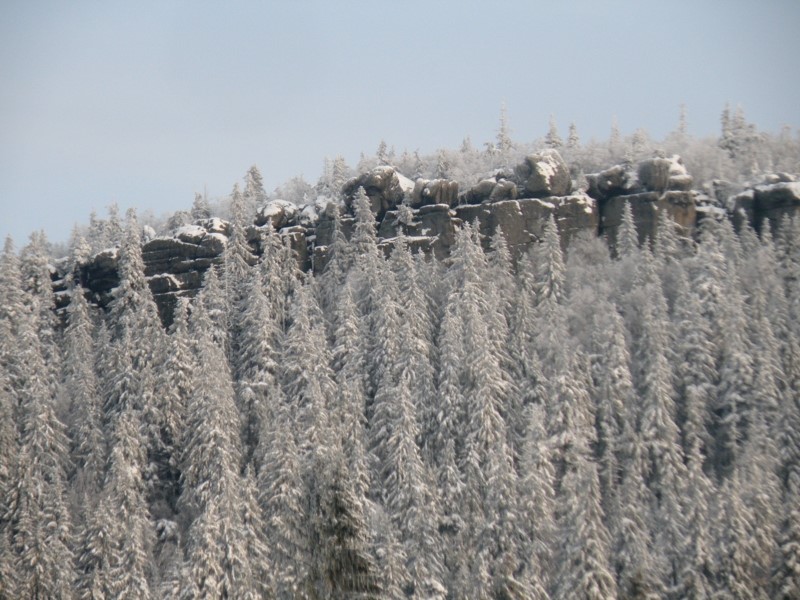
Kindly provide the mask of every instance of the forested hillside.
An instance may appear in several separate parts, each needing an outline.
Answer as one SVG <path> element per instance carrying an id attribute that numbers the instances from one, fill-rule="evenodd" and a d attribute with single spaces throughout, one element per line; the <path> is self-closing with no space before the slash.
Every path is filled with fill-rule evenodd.
<path id="1" fill-rule="evenodd" d="M 302 275 L 276 235 L 256 266 L 234 232 L 221 270 L 209 269 L 201 295 L 180 305 L 169 333 L 162 329 L 143 273 L 138 224 L 130 216 L 121 253 L 121 283 L 108 313 L 101 315 L 73 291 L 65 329 L 58 328 L 42 255 L 17 256 L 9 245 L 2 256 L 2 590 L 4 597 L 520 597 L 702 597 L 718 591 L 726 597 L 798 597 L 800 451 L 797 222 L 786 225 L 779 240 L 745 230 L 737 237 L 727 221 L 706 220 L 699 245 L 678 237 L 665 219 L 652 248 L 637 246 L 631 211 L 627 211 L 614 260 L 597 237 L 574 241 L 565 262 L 553 219 L 543 241 L 513 267 L 502 235 L 485 254 L 472 226 L 463 227 L 447 264 L 411 256 L 401 236 L 387 261 L 377 250 L 373 216 L 363 195 L 352 239 L 339 238 L 329 267 L 321 276 Z"/>
<path id="2" fill-rule="evenodd" d="M 766 218 L 758 235 L 743 218 L 737 232 L 722 210 L 706 212 L 697 232 L 678 225 L 662 209 L 653 235 L 641 240 L 630 201 L 624 204 L 612 247 L 595 231 L 573 232 L 565 251 L 555 209 L 541 222 L 541 235 L 512 251 L 501 226 L 487 239 L 477 221 L 460 224 L 445 257 L 415 251 L 403 231 L 379 244 L 375 207 L 362 188 L 349 199 L 352 222 L 345 231 L 337 203 L 330 206 L 331 231 L 323 269 L 302 271 L 292 237 L 259 227 L 256 254 L 248 230 L 248 194 L 234 194 L 218 261 L 208 259 L 198 294 L 178 294 L 165 330 L 146 275 L 141 225 L 132 210 L 118 227 L 114 286 L 102 304 L 82 286 L 85 270 L 68 268 L 57 297 L 53 294 L 51 258 L 40 235 L 19 253 L 9 240 L 0 258 L 0 598 L 423 598 L 427 599 L 800 598 L 800 217 L 784 217 L 774 235 Z M 70 265 L 83 265 L 97 249 L 75 237 Z"/>

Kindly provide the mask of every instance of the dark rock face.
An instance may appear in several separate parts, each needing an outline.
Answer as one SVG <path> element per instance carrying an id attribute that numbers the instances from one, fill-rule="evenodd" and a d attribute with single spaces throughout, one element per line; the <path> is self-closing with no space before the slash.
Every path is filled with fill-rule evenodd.
<path id="1" fill-rule="evenodd" d="M 766 221 L 775 230 L 784 216 L 795 216 L 800 210 L 800 182 L 796 182 L 794 176 L 785 173 L 767 174 L 763 182 L 746 188 L 723 181 L 715 180 L 712 185 L 718 205 L 726 208 L 732 217 L 734 226 L 738 229 L 747 222 L 757 231 L 761 231 Z"/>
<path id="2" fill-rule="evenodd" d="M 527 156 L 523 162 L 514 169 L 520 181 L 521 192 L 519 196 L 528 197 L 567 196 L 572 190 L 572 183 L 568 166 L 558 152 L 553 149 L 547 149 L 540 152 Z"/>
<path id="3" fill-rule="evenodd" d="M 112 299 L 110 291 L 120 283 L 117 271 L 118 261 L 118 248 L 113 248 L 98 253 L 85 265 L 79 267 L 80 274 L 79 278 L 90 293 L 90 297 L 96 304 L 105 305 Z"/>
<path id="4" fill-rule="evenodd" d="M 595 174 L 588 174 L 586 177 L 589 185 L 588 192 L 589 195 L 601 201 L 616 196 L 638 192 L 638 183 L 632 173 L 622 165 L 617 165 Z"/>
<path id="5" fill-rule="evenodd" d="M 350 180 L 344 185 L 342 192 L 345 198 L 346 207 L 350 208 L 359 188 L 363 187 L 370 200 L 373 213 L 375 213 L 379 220 L 383 218 L 386 211 L 395 209 L 403 200 L 406 195 L 413 195 L 415 184 L 399 173 L 391 166 L 379 166 L 370 171 Z"/>
<path id="6" fill-rule="evenodd" d="M 142 247 L 142 256 L 147 280 L 156 301 L 162 321 L 166 324 L 171 322 L 177 299 L 182 296 L 192 296 L 200 289 L 206 270 L 213 264 L 220 264 L 231 230 L 230 223 L 217 218 L 198 221 L 196 225 L 183 226 L 176 230 L 172 237 L 157 237 L 144 243 Z M 114 248 L 96 254 L 85 264 L 80 266 L 78 274 L 92 301 L 101 306 L 107 306 L 113 299 L 113 289 L 119 285 L 118 266 L 118 249 Z M 308 244 L 309 231 L 304 227 L 290 222 L 278 232 L 285 242 L 289 244 L 297 256 L 299 268 L 306 269 L 310 267 Z M 262 251 L 263 227 L 249 226 L 245 232 L 253 254 L 253 265 Z M 271 227 L 271 219 L 266 219 L 264 227 Z"/>
<path id="7" fill-rule="evenodd" d="M 769 221 L 773 229 L 777 227 L 784 216 L 793 216 L 800 208 L 800 182 L 791 182 L 781 181 L 776 183 L 756 186 L 753 190 L 753 210 L 751 222 L 756 229 L 760 231 L 765 220 Z"/>

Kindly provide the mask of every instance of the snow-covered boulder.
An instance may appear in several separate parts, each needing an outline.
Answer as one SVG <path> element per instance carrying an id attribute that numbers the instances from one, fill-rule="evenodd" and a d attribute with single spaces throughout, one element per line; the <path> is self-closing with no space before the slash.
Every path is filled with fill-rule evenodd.
<path id="1" fill-rule="evenodd" d="M 556 149 L 546 149 L 537 153 L 527 156 L 523 162 L 515 167 L 516 176 L 520 179 L 522 196 L 529 197 L 566 196 L 572 191 L 572 184 L 568 166 Z"/>
<path id="2" fill-rule="evenodd" d="M 276 199 L 269 202 L 258 209 L 255 220 L 255 225 L 261 227 L 270 222 L 273 228 L 277 231 L 284 227 L 294 225 L 299 211 L 299 207 L 293 203 L 285 200 Z"/>
<path id="3" fill-rule="evenodd" d="M 301 208 L 297 216 L 297 223 L 307 228 L 314 228 L 319 220 L 319 212 L 316 204 L 307 204 Z"/>
<path id="4" fill-rule="evenodd" d="M 655 158 L 644 160 L 638 164 L 638 180 L 645 190 L 660 192 L 669 190 L 678 191 L 687 191 L 691 189 L 693 180 L 686 170 L 681 158 L 677 154 L 667 158 Z"/>
<path id="5" fill-rule="evenodd" d="M 196 222 L 210 234 L 219 234 L 226 237 L 230 237 L 231 228 L 230 223 L 221 219 L 216 217 L 205 219 Z"/>
<path id="6" fill-rule="evenodd" d="M 480 204 L 484 202 L 494 202 L 518 198 L 518 191 L 517 186 L 514 181 L 506 177 L 506 173 L 498 173 L 495 177 L 482 179 L 463 194 L 460 196 L 460 201 L 465 204 Z"/>
<path id="7" fill-rule="evenodd" d="M 372 210 L 380 221 L 387 210 L 392 210 L 402 203 L 404 198 L 413 195 L 415 183 L 398 172 L 393 166 L 379 166 L 350 180 L 344 185 L 342 190 L 347 208 L 351 208 L 358 189 L 363 187 L 370 200 Z"/>
<path id="8" fill-rule="evenodd" d="M 197 225 L 184 225 L 176 230 L 174 236 L 181 241 L 189 243 L 199 244 L 208 232 L 204 227 Z"/>
<path id="9" fill-rule="evenodd" d="M 623 165 L 616 165 L 600 172 L 586 175 L 589 195 L 599 200 L 604 200 L 610 197 L 632 193 L 636 184 L 636 175 Z"/>

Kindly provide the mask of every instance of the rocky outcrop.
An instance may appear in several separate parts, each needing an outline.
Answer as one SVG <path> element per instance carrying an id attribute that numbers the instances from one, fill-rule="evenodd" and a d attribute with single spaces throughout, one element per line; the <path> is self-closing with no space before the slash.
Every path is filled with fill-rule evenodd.
<path id="1" fill-rule="evenodd" d="M 767 174 L 760 183 L 743 186 L 717 180 L 713 182 L 712 186 L 718 205 L 725 208 L 732 217 L 734 225 L 738 230 L 747 221 L 756 231 L 760 231 L 767 222 L 773 230 L 779 227 L 782 219 L 786 216 L 790 217 L 800 212 L 800 183 L 794 176 L 785 173 Z"/>
<path id="2" fill-rule="evenodd" d="M 416 185 L 412 181 L 398 172 L 392 166 L 379 166 L 357 177 L 350 180 L 343 186 L 342 193 L 345 199 L 346 206 L 350 208 L 359 188 L 363 188 L 370 200 L 372 210 L 380 221 L 388 210 L 392 210 L 402 203 L 406 195 L 412 196 Z"/>
<path id="3" fill-rule="evenodd" d="M 641 244 L 645 239 L 654 239 L 660 214 L 663 210 L 682 228 L 685 235 L 690 235 L 697 221 L 697 192 L 691 190 L 692 178 L 687 172 L 679 156 L 673 156 L 668 158 L 658 157 L 645 160 L 636 165 L 618 165 L 597 173 L 587 175 L 588 193 L 597 200 L 599 207 L 599 233 L 608 237 L 613 246 L 616 240 L 617 229 L 621 222 L 625 204 L 630 205 Z"/>
<path id="4" fill-rule="evenodd" d="M 800 208 L 800 182 L 791 181 L 791 182 L 782 181 L 776 183 L 759 185 L 754 188 L 753 193 L 754 198 L 752 222 L 756 229 L 760 231 L 765 221 L 769 221 L 773 229 L 777 227 L 784 216 L 794 216 Z"/>
<path id="5" fill-rule="evenodd" d="M 412 208 L 417 208 L 429 205 L 443 205 L 453 206 L 457 204 L 459 188 L 457 182 L 444 179 L 425 180 L 427 179 L 417 179 L 411 197 L 409 204 Z"/>
<path id="6" fill-rule="evenodd" d="M 515 168 L 515 172 L 520 182 L 521 192 L 520 197 L 538 197 L 567 196 L 572 190 L 572 182 L 568 166 L 558 152 L 553 149 L 547 149 L 540 152 L 527 156 L 523 162 Z"/>
<path id="7" fill-rule="evenodd" d="M 658 157 L 642 161 L 638 166 L 638 181 L 645 191 L 664 192 L 669 190 L 678 191 L 688 191 L 692 188 L 693 179 L 687 172 L 680 157 L 675 155 L 669 158 Z"/>
<path id="8" fill-rule="evenodd" d="M 534 243 L 542 239 L 544 226 L 550 215 L 554 215 L 562 237 L 562 243 L 565 247 L 574 236 L 581 231 L 597 232 L 599 220 L 596 201 L 584 194 L 579 193 L 571 196 L 534 199 L 507 200 L 479 205 L 461 205 L 455 211 L 455 215 L 463 222 L 477 222 L 485 247 L 488 248 L 490 237 L 496 233 L 499 227 L 502 231 L 513 255 L 516 259 Z"/>
<path id="9" fill-rule="evenodd" d="M 700 216 L 732 214 L 735 222 L 748 221 L 758 227 L 767 220 L 776 225 L 783 216 L 800 212 L 800 183 L 787 174 L 770 175 L 758 184 L 744 187 L 716 180 L 703 194 L 691 189 L 692 180 L 678 156 L 652 158 L 636 164 L 617 165 L 587 176 L 588 190 L 573 192 L 566 166 L 557 151 L 549 150 L 528 156 L 513 170 L 501 170 L 480 179 L 460 195 L 456 182 L 442 179 L 410 181 L 392 167 L 378 167 L 353 179 L 344 187 L 342 204 L 323 202 L 302 207 L 276 199 L 259 208 L 246 232 L 256 262 L 266 228 L 274 228 L 294 251 L 301 269 L 321 272 L 327 263 L 329 246 L 334 242 L 334 214 L 338 212 L 341 233 L 348 239 L 354 230 L 353 199 L 362 186 L 371 201 L 381 249 L 389 253 L 401 231 L 411 249 L 443 259 L 449 256 L 457 230 L 465 222 L 476 223 L 486 249 L 492 236 L 501 229 L 515 259 L 542 238 L 544 225 L 551 214 L 555 217 L 565 248 L 581 231 L 604 235 L 614 244 L 625 206 L 631 207 L 641 243 L 655 236 L 660 213 L 666 212 L 690 236 Z M 169 321 L 177 297 L 196 293 L 209 266 L 219 262 L 231 232 L 230 224 L 220 219 L 208 219 L 177 228 L 171 235 L 147 239 L 142 249 L 146 275 L 165 322 Z M 106 306 L 118 281 L 116 248 L 98 253 L 81 266 L 77 275 L 96 303 Z"/>
<path id="10" fill-rule="evenodd" d="M 505 173 L 500 173 L 494 177 L 481 180 L 463 194 L 460 198 L 461 204 L 480 204 L 484 202 L 495 202 L 505 200 L 516 199 L 519 195 L 518 187 L 514 180 L 507 178 Z"/>
<path id="11" fill-rule="evenodd" d="M 255 225 L 261 227 L 270 223 L 274 230 L 278 231 L 282 228 L 295 223 L 300 209 L 296 204 L 283 200 L 272 200 L 258 210 L 255 219 Z"/>

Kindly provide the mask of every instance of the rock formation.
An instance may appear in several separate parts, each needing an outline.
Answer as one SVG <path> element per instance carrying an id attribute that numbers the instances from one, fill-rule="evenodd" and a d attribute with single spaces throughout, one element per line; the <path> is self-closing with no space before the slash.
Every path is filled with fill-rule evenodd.
<path id="1" fill-rule="evenodd" d="M 730 214 L 739 225 L 746 219 L 758 229 L 766 219 L 775 226 L 783 215 L 796 214 L 800 207 L 800 183 L 788 174 L 774 175 L 746 189 L 716 180 L 707 195 L 692 189 L 692 179 L 677 156 L 657 157 L 634 164 L 616 165 L 597 173 L 586 175 L 589 189 L 574 191 L 567 166 L 555 149 L 530 155 L 512 170 L 500 170 L 460 193 L 457 182 L 441 179 L 411 181 L 392 167 L 380 166 L 347 182 L 342 190 L 340 228 L 348 238 L 354 226 L 352 201 L 359 188 L 364 188 L 376 218 L 379 241 L 388 250 L 401 229 L 414 250 L 429 253 L 440 260 L 447 257 L 454 242 L 456 229 L 466 222 L 477 224 L 486 248 L 492 235 L 501 229 L 515 259 L 541 239 L 544 224 L 551 213 L 555 216 L 565 247 L 576 234 L 585 231 L 607 236 L 613 245 L 626 203 L 631 206 L 641 242 L 654 237 L 660 211 L 667 211 L 687 236 L 692 234 L 699 217 L 711 211 Z M 229 223 L 212 217 L 178 228 L 168 236 L 146 240 L 142 248 L 147 277 L 163 318 L 169 320 L 176 297 L 195 294 L 209 266 L 220 262 L 230 231 Z M 261 241 L 265 227 L 273 227 L 295 251 L 301 269 L 322 271 L 327 261 L 327 249 L 333 240 L 333 216 L 331 208 L 308 206 L 302 208 L 283 200 L 272 200 L 259 208 L 246 232 L 255 258 L 261 251 Z M 111 292 L 118 282 L 116 249 L 100 252 L 79 267 L 77 275 L 95 303 L 106 305 L 111 299 Z"/>

